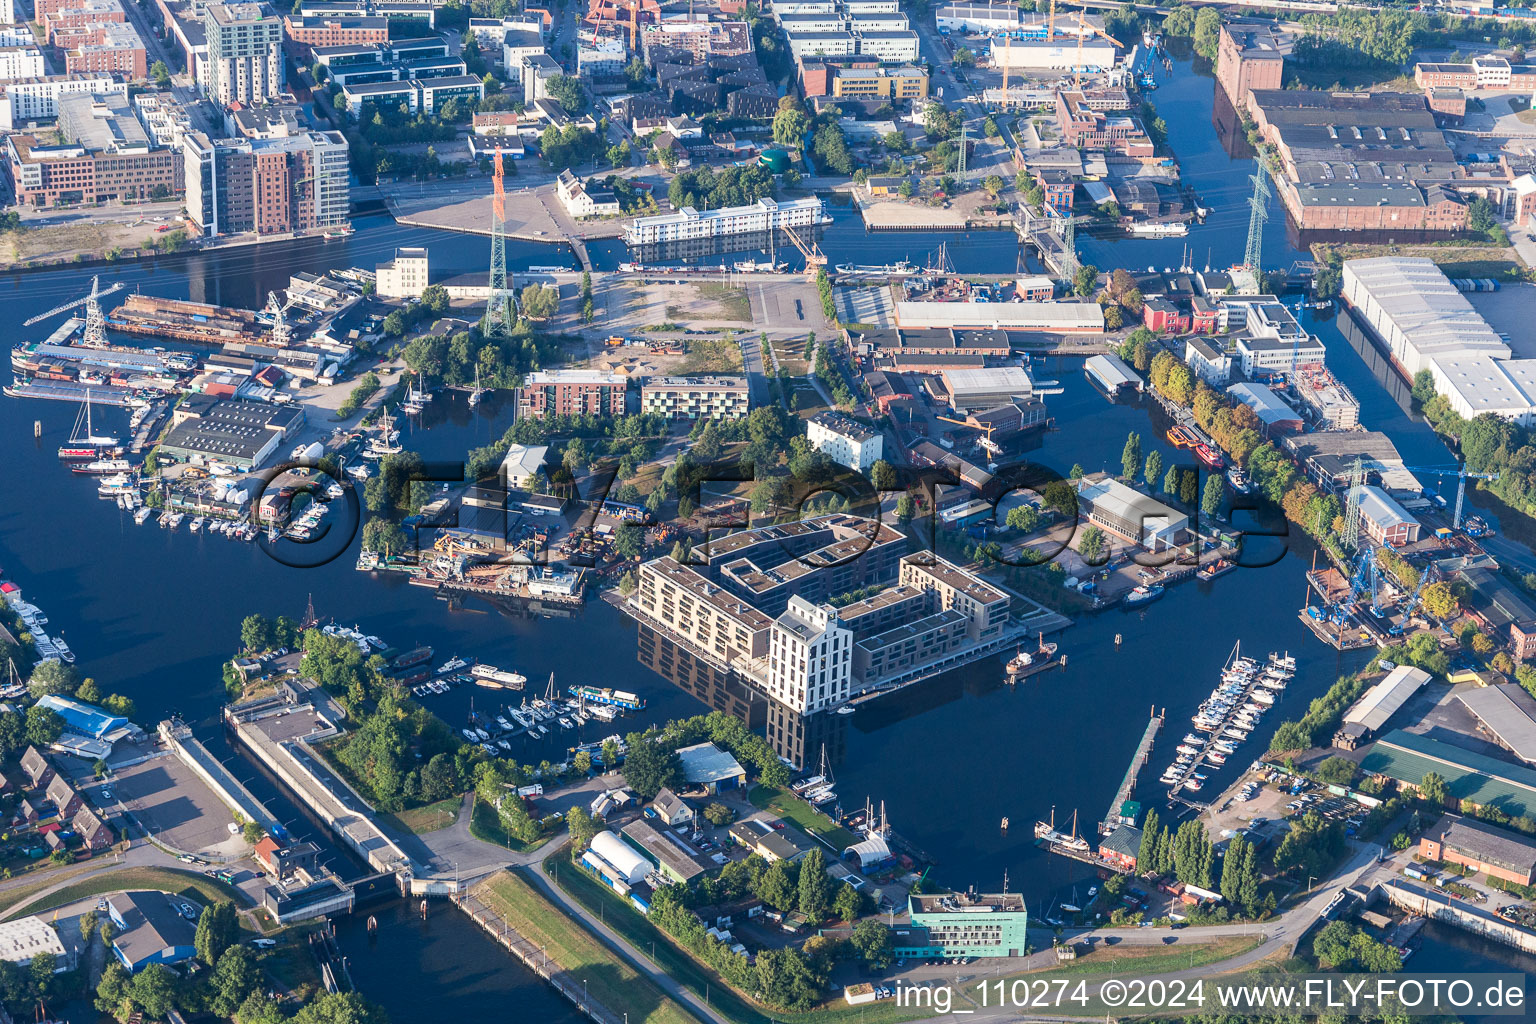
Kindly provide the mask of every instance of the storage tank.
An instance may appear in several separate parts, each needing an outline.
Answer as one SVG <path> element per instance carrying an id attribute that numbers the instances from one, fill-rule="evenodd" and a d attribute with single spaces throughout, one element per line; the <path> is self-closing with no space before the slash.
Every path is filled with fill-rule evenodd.
<path id="1" fill-rule="evenodd" d="M 781 174 L 790 169 L 790 160 L 787 152 L 781 149 L 768 149 L 761 154 L 759 159 L 762 166 L 766 167 L 773 175 Z"/>
<path id="2" fill-rule="evenodd" d="M 604 830 L 595 835 L 591 844 L 591 849 L 617 870 L 627 883 L 633 885 L 643 881 L 650 870 L 649 863 L 611 831 Z"/>

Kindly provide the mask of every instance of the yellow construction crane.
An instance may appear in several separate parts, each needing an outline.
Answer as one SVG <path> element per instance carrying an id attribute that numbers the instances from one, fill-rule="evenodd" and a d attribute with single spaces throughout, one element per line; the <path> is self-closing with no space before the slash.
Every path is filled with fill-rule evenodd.
<path id="1" fill-rule="evenodd" d="M 816 279 L 818 270 L 826 265 L 828 261 L 826 255 L 822 253 L 813 237 L 808 245 L 791 227 L 785 226 L 783 230 L 792 242 L 805 258 L 806 264 L 806 276 L 810 279 Z"/>

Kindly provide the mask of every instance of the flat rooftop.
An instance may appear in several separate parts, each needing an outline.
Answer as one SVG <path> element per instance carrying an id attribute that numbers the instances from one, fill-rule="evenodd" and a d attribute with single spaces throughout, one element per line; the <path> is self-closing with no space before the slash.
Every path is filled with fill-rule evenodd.
<path id="1" fill-rule="evenodd" d="M 971 573 L 943 559 L 919 554 L 906 556 L 902 561 L 903 567 L 910 566 L 915 570 L 975 600 L 988 604 L 1008 601 L 1008 595 Z"/>
<path id="2" fill-rule="evenodd" d="M 1026 906 L 1023 896 L 1017 893 L 981 894 L 952 893 L 946 894 L 914 894 L 909 897 L 911 909 L 914 913 L 936 914 L 949 913 L 1025 912 Z"/>

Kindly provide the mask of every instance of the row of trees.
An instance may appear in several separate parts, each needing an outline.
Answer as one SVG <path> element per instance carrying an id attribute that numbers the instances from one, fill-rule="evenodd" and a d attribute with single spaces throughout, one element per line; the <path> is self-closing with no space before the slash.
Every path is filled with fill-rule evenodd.
<path id="1" fill-rule="evenodd" d="M 298 625 L 285 615 L 279 615 L 275 619 L 259 614 L 252 614 L 243 618 L 240 629 L 240 639 L 243 650 L 251 654 L 257 654 L 273 650 L 280 647 L 295 647 L 300 636 Z"/>
<path id="2" fill-rule="evenodd" d="M 1257 848 L 1239 836 L 1232 839 L 1223 858 L 1218 861 L 1208 830 L 1201 821 L 1188 820 L 1173 831 L 1163 824 L 1155 810 L 1150 810 L 1145 820 L 1137 861 L 1137 872 L 1160 876 L 1173 875 L 1178 881 L 1210 890 L 1220 890 L 1232 913 L 1253 916 L 1274 911 L 1275 899 L 1272 893 L 1261 900 L 1259 892 L 1261 881 Z"/>
<path id="3" fill-rule="evenodd" d="M 675 209 L 691 206 L 700 209 L 718 209 L 724 207 L 749 205 L 774 194 L 773 174 L 760 164 L 745 167 L 732 166 L 719 171 L 707 166 L 684 171 L 674 176 L 668 188 L 668 198 Z"/>

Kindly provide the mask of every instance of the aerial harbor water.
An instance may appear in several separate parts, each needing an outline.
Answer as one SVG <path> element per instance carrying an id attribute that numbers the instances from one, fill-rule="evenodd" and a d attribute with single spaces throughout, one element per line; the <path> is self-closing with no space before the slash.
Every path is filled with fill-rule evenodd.
<path id="1" fill-rule="evenodd" d="M 0 467 L 8 500 L 0 504 L 0 567 L 53 617 L 53 633 L 69 641 L 81 673 L 134 700 L 145 723 L 178 715 L 295 833 L 320 844 L 331 866 L 350 878 L 366 873 L 272 778 L 237 751 L 220 726 L 221 668 L 237 644 L 241 619 L 254 612 L 297 618 L 307 608 L 403 648 L 421 643 L 524 673 L 531 692 L 585 682 L 639 692 L 648 706 L 613 723 L 589 722 L 575 732 L 514 738 L 511 755 L 520 761 L 560 760 L 570 744 L 702 712 L 708 705 L 639 662 L 637 624 L 602 599 L 568 612 L 507 602 L 445 601 L 394 576 L 356 573 L 351 554 L 307 570 L 279 564 L 257 544 L 135 526 L 130 514 L 96 498 L 94 480 L 70 478 L 55 456 L 76 415 L 70 404 L 0 398 Z M 1085 616 L 1060 638 L 1071 659 L 1065 668 L 1006 686 L 1001 668 L 1009 651 L 860 706 L 854 715 L 820 715 L 800 759 L 814 762 L 825 748 L 844 806 L 881 803 L 900 836 L 932 856 L 935 876 L 954 888 L 1009 889 L 1041 909 L 1096 879 L 1094 868 L 1044 852 L 1025 828 L 999 828 L 999 822 L 1078 814 L 1088 831 L 1101 819 L 1151 714 L 1166 711 L 1177 732 L 1220 674 L 1235 643 L 1246 653 L 1289 652 L 1298 665 L 1279 711 L 1209 784 L 1218 793 L 1244 770 L 1278 724 L 1369 658 L 1366 652 L 1340 653 L 1321 643 L 1297 618 L 1315 548 L 1304 536 L 1254 546 L 1271 557 L 1212 582 L 1172 587 L 1161 601 L 1137 611 L 1110 610 Z M 362 913 L 337 921 L 337 939 L 358 987 L 403 1022 L 434 1018 L 448 1005 L 465 1020 L 502 1016 L 511 1004 L 529 1021 L 576 1021 L 577 1011 L 442 903 L 423 916 L 403 899 L 370 908 L 380 927 L 370 933 Z M 70 269 L 0 275 L 0 292 L 12 324 L 86 292 L 92 273 L 147 293 L 253 308 L 297 271 L 375 265 L 403 246 L 427 245 L 446 272 L 466 273 L 486 266 L 489 240 L 401 226 L 378 213 L 360 218 L 347 239 L 283 242 L 100 269 Z M 1213 77 L 1179 58 L 1155 95 L 1186 181 L 1213 213 L 1182 239 L 1077 238 L 1080 257 L 1103 267 L 1224 267 L 1241 260 L 1252 159 L 1228 155 L 1212 126 Z M 1154 403 L 1110 403 L 1082 376 L 1080 359 L 1046 358 L 1037 369 L 1064 387 L 1048 404 L 1056 425 L 1028 457 L 1065 475 L 1072 465 L 1114 472 L 1128 432 L 1174 462 L 1166 418 Z M 959 272 L 1008 272 L 1025 264 L 1012 233 L 871 235 L 852 210 L 839 207 L 819 243 L 834 261 L 921 259 L 942 243 Z M 1326 344 L 1329 368 L 1358 396 L 1362 423 L 1389 434 L 1408 463 L 1439 466 L 1453 459 L 1425 422 L 1404 410 L 1341 331 L 1334 313 L 1297 309 L 1298 320 Z M 453 461 L 501 436 L 511 418 L 512 399 L 497 392 L 475 407 L 454 391 L 402 425 L 403 444 L 430 461 Z M 1531 958 L 1431 925 L 1414 967 L 1531 970 Z M 493 710 L 500 691 L 465 687 L 423 701 L 457 731 L 472 709 Z M 1291 245 L 1277 203 L 1265 243 L 1265 264 L 1282 268 L 1311 256 Z M 508 253 L 509 270 L 571 259 L 569 250 L 523 243 Z M 599 270 L 618 265 L 621 245 L 591 246 Z M 124 411 L 96 410 L 96 426 L 123 433 Z M 1155 776 L 1146 775 L 1137 796 L 1157 802 Z"/>

